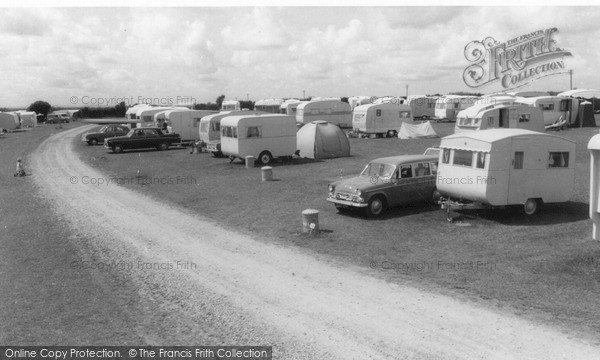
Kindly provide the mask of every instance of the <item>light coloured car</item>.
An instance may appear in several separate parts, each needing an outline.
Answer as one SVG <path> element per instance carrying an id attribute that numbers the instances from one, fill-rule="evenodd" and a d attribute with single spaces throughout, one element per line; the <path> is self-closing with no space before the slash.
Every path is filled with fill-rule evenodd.
<path id="1" fill-rule="evenodd" d="M 423 202 L 435 202 L 440 198 L 436 188 L 436 177 L 439 157 L 427 155 L 403 155 L 376 159 L 370 162 L 358 176 L 337 181 L 329 184 L 329 193 L 327 201 L 333 202 L 338 210 L 356 208 L 364 209 L 368 217 L 376 217 L 382 214 L 388 208 L 409 204 Z"/>

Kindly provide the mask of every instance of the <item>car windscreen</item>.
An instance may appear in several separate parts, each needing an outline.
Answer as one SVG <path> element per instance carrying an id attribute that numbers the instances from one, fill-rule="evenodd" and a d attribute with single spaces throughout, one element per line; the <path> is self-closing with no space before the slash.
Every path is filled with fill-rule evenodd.
<path id="1" fill-rule="evenodd" d="M 386 177 L 391 177 L 395 170 L 395 166 L 389 164 L 385 164 L 373 162 L 368 164 L 360 175 L 372 177 L 373 176 Z"/>
<path id="2" fill-rule="evenodd" d="M 106 131 L 107 127 L 108 126 L 104 126 L 100 128 L 99 132 L 101 132 L 101 133 Z"/>

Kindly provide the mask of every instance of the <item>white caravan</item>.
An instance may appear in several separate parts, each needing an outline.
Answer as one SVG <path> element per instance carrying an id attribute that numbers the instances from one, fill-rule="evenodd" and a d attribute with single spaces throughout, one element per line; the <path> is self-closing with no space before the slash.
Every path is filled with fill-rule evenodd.
<path id="1" fill-rule="evenodd" d="M 221 111 L 237 111 L 241 110 L 241 105 L 239 101 L 235 100 L 225 100 L 224 102 L 223 100 L 221 107 Z"/>
<path id="2" fill-rule="evenodd" d="M 300 100 L 294 99 L 289 99 L 285 101 L 280 105 L 280 113 L 296 117 L 296 111 L 298 106 L 301 102 Z"/>
<path id="3" fill-rule="evenodd" d="M 216 111 L 210 110 L 206 110 L 172 109 L 173 110 L 168 110 L 163 113 L 164 118 L 160 119 L 160 113 L 157 114 L 154 126 L 161 128 L 163 128 L 163 122 L 167 124 L 168 132 L 171 133 L 176 133 L 180 135 L 182 142 L 189 142 L 194 141 L 198 138 L 199 132 L 199 126 L 202 118 L 208 115 L 217 113 Z"/>
<path id="4" fill-rule="evenodd" d="M 212 114 L 202 117 L 199 128 L 198 137 L 204 144 L 206 151 L 211 152 L 216 157 L 221 156 L 221 138 L 220 125 L 221 121 L 224 117 L 238 115 L 245 115 L 260 114 L 263 112 L 249 111 L 225 111 L 218 113 Z"/>
<path id="5" fill-rule="evenodd" d="M 556 135 L 521 129 L 491 129 L 487 130 L 466 132 L 445 136 L 441 141 L 439 165 L 436 182 L 439 193 L 448 199 L 445 206 L 448 210 L 452 207 L 476 207 L 522 205 L 526 214 L 531 215 L 538 211 L 542 204 L 566 202 L 570 199 L 574 185 L 575 153 L 576 146 L 574 142 Z M 452 203 L 450 199 L 461 201 L 462 203 Z"/>
<path id="6" fill-rule="evenodd" d="M 354 132 L 367 134 L 386 135 L 392 137 L 397 135 L 402 123 L 407 122 L 412 123 L 413 121 L 411 114 L 411 107 L 407 105 L 389 104 L 384 103 L 382 104 L 371 104 L 358 106 L 354 109 L 353 114 L 352 126 Z"/>
<path id="7" fill-rule="evenodd" d="M 283 99 L 262 99 L 264 100 L 259 100 L 254 103 L 254 110 L 259 111 L 261 111 L 271 113 L 276 113 L 276 114 L 280 113 L 280 108 L 283 102 L 284 102 Z"/>
<path id="8" fill-rule="evenodd" d="M 322 100 L 314 100 L 303 102 L 297 107 L 296 116 L 296 121 L 301 124 L 306 124 L 318 120 L 327 121 L 340 127 L 351 128 L 352 126 L 352 112 L 349 104 L 339 100 L 326 99 Z"/>
<path id="9" fill-rule="evenodd" d="M 517 128 L 543 132 L 545 128 L 541 110 L 524 104 L 499 103 L 494 105 L 477 104 L 458 113 L 455 126 L 455 133 L 459 133 L 464 131 L 481 130 L 496 128 Z"/>
<path id="10" fill-rule="evenodd" d="M 246 156 L 254 156 L 261 164 L 268 164 L 273 158 L 282 157 L 291 157 L 296 151 L 296 135 L 297 129 L 294 117 L 285 115 L 275 114 L 253 114 L 251 115 L 237 115 L 224 117 L 221 121 L 221 150 L 224 155 L 229 156 L 232 160 L 235 158 L 245 159 Z"/>
<path id="11" fill-rule="evenodd" d="M 478 98 L 474 96 L 450 95 L 446 95 L 448 96 L 443 96 L 437 99 L 435 109 L 435 118 L 439 121 L 451 121 L 451 122 L 456 120 L 456 116 L 460 111 L 468 108 L 476 104 Z"/>
<path id="12" fill-rule="evenodd" d="M 543 96 L 541 97 L 521 98 L 518 102 L 531 106 L 540 108 L 542 112 L 544 120 L 544 124 L 547 126 L 552 125 L 562 125 L 565 127 L 570 124 L 576 123 L 577 115 L 578 114 L 579 100 L 574 98 L 554 96 Z"/>

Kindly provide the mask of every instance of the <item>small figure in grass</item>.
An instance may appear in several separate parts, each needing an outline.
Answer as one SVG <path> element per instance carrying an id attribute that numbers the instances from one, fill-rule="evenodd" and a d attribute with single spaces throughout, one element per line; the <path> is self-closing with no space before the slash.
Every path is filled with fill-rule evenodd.
<path id="1" fill-rule="evenodd" d="M 22 160 L 23 159 L 19 158 L 18 157 L 16 167 L 16 171 L 14 175 L 16 177 L 22 177 L 26 175 L 26 174 L 23 167 Z"/>

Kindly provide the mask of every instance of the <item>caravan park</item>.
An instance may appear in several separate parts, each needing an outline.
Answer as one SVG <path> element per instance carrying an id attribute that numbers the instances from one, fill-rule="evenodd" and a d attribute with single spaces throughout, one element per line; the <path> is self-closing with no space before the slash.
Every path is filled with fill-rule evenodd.
<path id="1" fill-rule="evenodd" d="M 170 17 L 181 19 L 181 27 L 190 30 L 167 57 L 181 67 L 163 67 L 164 58 L 143 62 L 134 72 L 144 81 L 146 65 L 159 85 L 141 96 L 124 80 L 114 89 L 113 76 L 133 79 L 118 70 L 104 77 L 113 94 L 85 81 L 68 83 L 67 91 L 29 93 L 0 112 L 1 239 L 0 254 L 0 351 L 8 358 L 26 358 L 29 351 L 60 350 L 60 346 L 99 351 L 96 356 L 67 356 L 63 359 L 88 358 L 151 359 L 150 350 L 167 351 L 161 358 L 272 359 L 600 359 L 600 207 L 600 79 L 582 74 L 584 61 L 574 62 L 575 71 L 563 71 L 578 49 L 566 40 L 573 28 L 556 37 L 557 28 L 505 30 L 494 38 L 480 36 L 471 27 L 466 36 L 479 36 L 479 41 L 455 40 L 463 66 L 455 75 L 456 63 L 431 64 L 431 74 L 422 68 L 427 60 L 416 46 L 407 53 L 422 54 L 417 66 L 405 61 L 406 75 L 378 74 L 372 66 L 362 67 L 355 50 L 369 48 L 363 39 L 353 51 L 332 42 L 359 38 L 373 26 L 353 8 L 322 9 L 349 21 L 345 28 L 302 7 L 293 10 L 316 19 L 304 35 L 334 48 L 327 59 L 348 70 L 347 80 L 328 64 L 322 74 L 313 50 L 322 43 L 304 42 L 290 31 L 273 31 L 284 22 L 271 22 L 271 15 L 293 14 L 281 9 L 246 9 L 250 13 L 201 8 L 197 23 L 180 10 L 143 9 L 139 17 L 153 20 L 145 29 L 168 28 Z M 484 62 L 510 53 L 514 60 L 527 52 L 554 63 L 515 70 L 504 57 L 492 66 Z M 285 78 L 275 78 L 282 43 L 307 65 L 286 69 Z M 201 96 L 190 98 L 163 76 L 167 68 L 181 85 L 190 79 Z M 263 39 L 254 45 L 270 56 L 257 55 L 247 46 L 257 18 Z M 397 35 L 380 9 L 374 9 L 380 34 Z M 191 75 L 190 67 L 226 76 L 228 80 Z M 89 66 L 107 63 L 119 69 L 120 60 L 92 59 Z M 462 11 L 449 7 L 456 21 L 470 21 Z M 108 9 L 99 9 L 97 19 L 116 20 Z M 143 36 L 123 41 L 136 52 Z M 373 50 L 392 49 L 379 35 Z M 409 20 L 400 20 L 408 34 L 414 34 Z M 227 63 L 221 56 L 237 46 Z M 362 77 L 361 71 L 374 71 L 371 78 Z M 105 38 L 93 21 L 88 25 Z M 490 52 L 479 59 L 475 50 Z M 137 27 L 124 27 L 137 35 Z"/>

